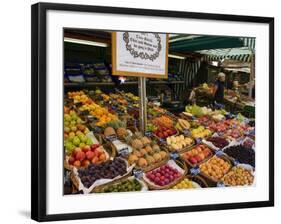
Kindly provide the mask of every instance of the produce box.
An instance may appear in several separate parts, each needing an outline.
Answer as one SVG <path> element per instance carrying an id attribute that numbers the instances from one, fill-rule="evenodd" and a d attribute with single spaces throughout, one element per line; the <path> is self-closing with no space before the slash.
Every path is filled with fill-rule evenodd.
<path id="1" fill-rule="evenodd" d="M 190 167 L 195 167 L 203 163 L 212 157 L 214 154 L 213 150 L 206 145 L 204 144 L 199 144 L 189 149 L 189 150 L 185 152 L 180 154 L 180 158 Z"/>
<path id="2" fill-rule="evenodd" d="M 117 157 L 112 160 L 109 160 L 101 164 L 97 165 L 90 165 L 86 168 L 77 169 L 75 166 L 71 172 L 71 179 L 76 188 L 86 194 L 93 192 L 96 187 L 101 187 L 106 184 L 114 182 L 121 179 L 126 178 L 131 175 L 132 170 L 134 167 L 134 165 L 129 166 L 128 162 L 120 157 Z"/>
<path id="3" fill-rule="evenodd" d="M 223 137 L 219 136 L 216 133 L 212 136 L 202 140 L 202 142 L 211 148 L 215 150 L 221 150 L 226 147 L 229 146 L 230 142 L 231 141 Z"/>
<path id="4" fill-rule="evenodd" d="M 166 148 L 171 152 L 177 152 L 179 153 L 187 151 L 189 149 L 195 145 L 195 140 L 193 138 L 184 136 L 185 135 L 179 135 L 177 136 L 171 136 L 166 139 L 167 144 Z"/>
<path id="5" fill-rule="evenodd" d="M 244 146 L 240 142 L 234 141 L 232 144 L 227 147 L 223 149 L 223 152 L 230 157 L 230 159 L 234 162 L 242 163 L 252 165 L 250 166 L 255 167 L 255 150 L 252 148 L 248 148 Z"/>
<path id="6" fill-rule="evenodd" d="M 251 186 L 255 185 L 255 177 L 254 168 L 251 166 L 247 164 L 239 164 L 235 166 L 222 178 L 222 183 L 226 186 Z"/>
<path id="7" fill-rule="evenodd" d="M 199 166 L 200 170 L 200 171 L 199 175 L 206 179 L 207 182 L 209 186 L 216 186 L 218 182 L 220 182 L 224 175 L 229 172 L 232 167 L 232 164 L 228 157 L 224 155 L 217 156 L 215 155 L 204 163 Z"/>
<path id="8" fill-rule="evenodd" d="M 184 163 L 180 162 L 179 160 L 175 161 L 173 160 L 169 160 L 166 164 L 151 171 L 147 172 L 143 175 L 143 179 L 147 184 L 149 189 L 153 190 L 157 190 L 168 189 L 170 188 L 182 180 L 185 176 L 187 172 L 187 168 Z"/>
<path id="9" fill-rule="evenodd" d="M 147 191 L 148 189 L 147 185 L 146 184 L 143 180 L 138 179 L 133 176 L 131 176 L 125 179 L 120 179 L 116 181 L 113 183 L 109 183 L 99 187 L 96 187 L 93 191 L 96 193 L 118 192 L 122 192 L 141 191 Z"/>
<path id="10" fill-rule="evenodd" d="M 208 186 L 207 182 L 199 175 L 186 175 L 186 177 L 190 180 L 191 180 L 199 185 L 200 185 L 201 188 L 207 188 Z"/>
<path id="11" fill-rule="evenodd" d="M 201 188 L 201 186 L 197 183 L 191 180 L 186 177 L 184 178 L 179 182 L 170 188 L 172 190 L 176 190 L 180 189 L 181 190 L 186 189 L 190 189 Z"/>

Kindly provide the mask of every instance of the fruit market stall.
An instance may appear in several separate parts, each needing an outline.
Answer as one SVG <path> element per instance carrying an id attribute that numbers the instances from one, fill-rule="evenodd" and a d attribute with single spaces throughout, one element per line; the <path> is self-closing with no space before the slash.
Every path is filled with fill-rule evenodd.
<path id="1" fill-rule="evenodd" d="M 210 82 L 202 82 L 192 85 L 199 75 L 203 60 L 211 59 L 206 53 L 195 47 L 203 44 L 206 39 L 202 37 L 197 37 L 196 44 L 190 42 L 189 35 L 183 36 L 168 36 L 170 44 L 168 53 L 177 53 L 180 58 L 170 57 L 167 67 L 171 67 L 166 78 L 122 76 L 112 76 L 111 54 L 109 49 L 111 37 L 107 32 L 95 31 L 95 36 L 99 36 L 99 40 L 104 40 L 104 48 L 98 47 L 90 47 L 86 49 L 94 54 L 80 52 L 70 44 L 66 45 L 65 56 L 67 61 L 73 61 L 78 54 L 85 58 L 83 62 L 65 63 L 64 106 L 64 194 L 94 194 L 120 192 L 166 190 L 189 189 L 199 189 L 211 187 L 249 186 L 255 185 L 255 122 L 253 110 L 243 111 L 248 107 L 255 108 L 255 102 L 252 98 L 231 90 L 226 90 L 224 99 L 236 109 L 226 107 L 222 109 L 214 108 L 207 100 L 202 103 L 192 103 L 188 101 L 187 91 L 195 90 L 196 95 L 211 99 L 213 87 Z M 244 46 L 240 38 L 230 38 L 224 37 L 222 47 L 227 47 L 229 43 L 238 48 Z M 183 49 L 193 49 L 191 54 L 184 54 Z M 86 58 L 96 55 L 94 60 L 87 62 Z M 207 39 L 213 41 L 212 46 L 216 45 L 216 37 Z M 84 31 L 76 31 L 83 35 Z M 67 34 L 71 36 L 71 30 Z"/>

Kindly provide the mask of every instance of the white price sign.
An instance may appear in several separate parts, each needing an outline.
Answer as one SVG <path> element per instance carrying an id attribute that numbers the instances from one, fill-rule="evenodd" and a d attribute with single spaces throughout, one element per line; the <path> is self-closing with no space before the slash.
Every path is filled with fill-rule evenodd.
<path id="1" fill-rule="evenodd" d="M 156 78 L 168 78 L 168 34 L 164 34 L 141 32 L 112 32 L 112 74 L 115 75 L 130 76 L 134 76 Z"/>

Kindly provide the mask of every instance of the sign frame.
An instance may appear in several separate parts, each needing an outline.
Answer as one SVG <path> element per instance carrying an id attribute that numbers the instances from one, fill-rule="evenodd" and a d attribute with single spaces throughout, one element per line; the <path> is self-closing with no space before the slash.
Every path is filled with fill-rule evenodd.
<path id="1" fill-rule="evenodd" d="M 115 31 L 111 33 L 112 41 L 112 75 L 119 76 L 127 76 L 140 77 L 153 78 L 168 79 L 168 60 L 169 42 L 169 36 L 166 32 L 166 52 L 165 71 L 165 75 L 161 75 L 153 73 L 134 72 L 132 72 L 117 70 L 116 60 L 117 58 L 116 53 L 117 55 L 116 40 L 116 32 L 122 32 L 120 31 Z M 153 33 L 152 31 L 151 33 Z"/>

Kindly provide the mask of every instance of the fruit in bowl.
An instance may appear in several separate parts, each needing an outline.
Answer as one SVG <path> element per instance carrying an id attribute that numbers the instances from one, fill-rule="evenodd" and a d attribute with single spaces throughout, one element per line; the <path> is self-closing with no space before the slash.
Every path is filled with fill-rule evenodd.
<path id="1" fill-rule="evenodd" d="M 198 164 L 205 160 L 207 158 L 211 156 L 212 155 L 212 151 L 205 145 L 201 144 L 197 145 L 195 147 L 188 151 L 182 154 L 181 156 L 183 159 L 184 160 L 190 164 L 194 165 L 193 166 Z"/>

